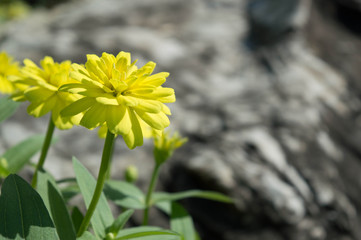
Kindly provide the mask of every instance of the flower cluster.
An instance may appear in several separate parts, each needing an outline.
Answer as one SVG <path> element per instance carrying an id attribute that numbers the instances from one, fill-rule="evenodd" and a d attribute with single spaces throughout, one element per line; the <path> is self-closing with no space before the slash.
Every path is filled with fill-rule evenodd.
<path id="1" fill-rule="evenodd" d="M 156 63 L 149 62 L 139 69 L 136 65 L 136 61 L 131 61 L 130 53 L 121 52 L 116 56 L 104 52 L 101 57 L 94 55 L 87 55 L 87 61 L 84 66 L 68 61 L 57 63 L 50 57 L 45 57 L 40 63 L 40 67 L 28 59 L 24 60 L 24 67 L 19 68 L 17 64 L 12 62 L 6 55 L 0 55 L 0 63 L 7 62 L 1 65 L 0 92 L 13 94 L 12 98 L 18 101 L 27 100 L 31 103 L 28 108 L 28 113 L 37 118 L 51 112 L 53 123 L 60 129 L 70 129 L 75 123 L 90 129 L 101 127 L 101 133 L 110 132 L 117 135 L 122 135 L 128 147 L 132 149 L 143 144 L 143 138 L 151 128 L 160 132 L 170 124 L 167 116 L 171 114 L 170 109 L 163 103 L 170 103 L 176 101 L 173 88 L 166 88 L 162 86 L 169 74 L 165 72 L 153 74 Z"/>

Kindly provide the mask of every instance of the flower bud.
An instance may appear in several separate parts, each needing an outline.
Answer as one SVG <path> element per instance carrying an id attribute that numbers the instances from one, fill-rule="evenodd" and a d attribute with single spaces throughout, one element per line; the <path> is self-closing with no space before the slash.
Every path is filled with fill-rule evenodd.
<path id="1" fill-rule="evenodd" d="M 127 182 L 131 183 L 135 182 L 138 178 L 139 174 L 138 175 L 138 170 L 135 165 L 131 165 L 127 167 L 125 171 L 125 178 Z"/>
<path id="2" fill-rule="evenodd" d="M 155 160 L 158 165 L 162 164 L 173 155 L 174 150 L 175 150 L 180 147 L 186 142 L 187 142 L 187 138 L 183 138 L 178 134 L 180 133 L 176 132 L 171 136 L 170 136 L 169 132 L 162 131 L 160 135 L 155 132 L 154 132 L 153 136 L 154 140 L 154 152 L 153 150 Z"/>

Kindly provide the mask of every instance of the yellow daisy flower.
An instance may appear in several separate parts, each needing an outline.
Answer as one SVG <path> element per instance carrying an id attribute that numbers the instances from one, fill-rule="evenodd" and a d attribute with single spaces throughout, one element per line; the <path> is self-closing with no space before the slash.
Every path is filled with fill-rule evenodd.
<path id="1" fill-rule="evenodd" d="M 128 147 L 132 149 L 143 144 L 143 133 L 142 120 L 147 125 L 154 129 L 162 130 L 169 125 L 169 120 L 167 115 L 171 114 L 170 110 L 164 103 L 175 102 L 175 96 L 173 88 L 165 88 L 161 86 L 166 80 L 169 74 L 164 72 L 151 75 L 156 65 L 154 62 L 149 62 L 138 70 L 135 60 L 132 64 L 130 53 L 121 52 L 116 56 L 107 53 L 103 53 L 101 57 L 94 55 L 87 55 L 87 61 L 85 65 L 72 64 L 73 70 L 70 76 L 81 83 L 68 84 L 64 85 L 60 90 L 83 95 L 84 97 L 65 108 L 62 112 L 62 116 L 70 116 L 84 112 L 80 125 L 90 129 L 106 124 L 110 132 L 114 134 L 122 135 Z"/>
<path id="2" fill-rule="evenodd" d="M 0 55 L 0 92 L 6 94 L 11 94 L 15 92 L 18 88 L 13 81 L 9 80 L 8 76 L 14 75 L 18 75 L 19 73 L 19 68 L 18 63 L 13 61 L 13 58 L 9 56 L 6 52 L 1 52 Z"/>
<path id="3" fill-rule="evenodd" d="M 74 83 L 78 81 L 69 78 L 69 73 L 71 66 L 71 61 L 66 61 L 59 63 L 54 62 L 53 58 L 48 56 L 40 61 L 41 68 L 36 65 L 35 63 L 28 59 L 24 60 L 24 66 L 21 70 L 21 75 L 14 80 L 17 83 L 27 85 L 28 87 L 24 92 L 25 99 L 29 101 L 30 103 L 27 110 L 29 114 L 35 117 L 40 117 L 51 111 L 52 120 L 56 127 L 60 129 L 69 129 L 75 124 L 79 122 L 79 116 L 63 117 L 60 115 L 60 111 L 69 104 L 79 99 L 80 96 L 73 94 L 58 91 L 59 87 L 67 83 Z"/>

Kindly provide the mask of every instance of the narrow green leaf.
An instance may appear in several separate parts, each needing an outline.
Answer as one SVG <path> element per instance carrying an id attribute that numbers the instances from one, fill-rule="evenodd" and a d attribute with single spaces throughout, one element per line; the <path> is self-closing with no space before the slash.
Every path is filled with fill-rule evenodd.
<path id="1" fill-rule="evenodd" d="M 104 192 L 108 199 L 112 200 L 114 203 L 122 207 L 136 209 L 144 209 L 145 207 L 145 197 L 142 191 L 134 185 L 123 181 L 119 181 L 109 180 L 111 181 L 107 181 L 104 188 Z"/>
<path id="2" fill-rule="evenodd" d="M 171 203 L 173 202 L 169 201 L 163 201 L 159 202 L 156 202 L 154 205 L 159 209 L 165 213 L 170 216 L 171 214 Z"/>
<path id="3" fill-rule="evenodd" d="M 196 232 L 194 228 L 193 221 L 192 219 L 186 210 L 179 204 L 175 202 L 172 202 L 171 223 L 171 229 L 181 234 L 182 236 L 182 240 L 196 240 Z"/>
<path id="4" fill-rule="evenodd" d="M 138 238 L 144 240 L 180 240 L 181 236 L 177 233 L 172 231 L 166 230 L 156 227 L 133 227 L 135 228 L 124 229 L 126 230 L 122 230 L 118 233 L 118 237 L 114 240 L 136 239 Z"/>
<path id="5" fill-rule="evenodd" d="M 69 240 L 76 239 L 76 235 L 75 230 L 73 226 L 72 221 L 68 212 L 64 201 L 59 191 L 52 183 L 48 182 L 48 184 L 49 194 L 48 192 L 51 209 L 51 211 L 56 228 L 59 236 L 60 240 Z"/>
<path id="6" fill-rule="evenodd" d="M 103 193 L 102 194 L 98 203 L 91 220 L 92 226 L 95 234 L 101 238 L 105 237 L 106 229 L 113 223 L 114 219 L 107 201 Z M 96 181 L 86 168 L 73 156 L 73 164 L 77 182 L 85 202 L 86 206 L 89 207 L 94 191 L 95 191 Z"/>
<path id="7" fill-rule="evenodd" d="M 61 188 L 61 192 L 65 201 L 66 202 L 70 201 L 69 200 L 75 196 L 80 193 L 80 191 L 79 187 L 76 182 L 75 184 L 71 184 L 66 186 L 66 187 Z"/>
<path id="8" fill-rule="evenodd" d="M 4 97 L 0 98 L 0 123 L 11 116 L 15 113 L 20 104 L 19 102 L 16 102 L 12 100 L 8 97 Z"/>
<path id="9" fill-rule="evenodd" d="M 60 240 L 76 240 L 76 233 L 71 219 L 64 200 L 56 184 L 55 179 L 51 175 L 44 171 L 38 171 L 38 182 L 37 188 L 39 193 L 42 197 L 46 206 L 51 214 L 52 219 L 56 227 Z"/>
<path id="10" fill-rule="evenodd" d="M 57 233 L 49 214 L 39 194 L 25 181 L 20 177 L 14 174 L 10 174 L 5 180 L 2 187 L 2 194 L 0 198 L 0 239 L 13 239 L 20 240 L 24 239 L 51 240 L 59 240 Z"/>
<path id="11" fill-rule="evenodd" d="M 90 233 L 91 232 L 86 231 L 82 236 L 76 239 L 77 240 L 97 240 L 99 239 Z"/>
<path id="12" fill-rule="evenodd" d="M 212 200 L 227 203 L 232 203 L 233 201 L 232 199 L 225 195 L 220 193 L 211 191 L 194 190 L 191 190 L 187 191 L 179 192 L 175 193 L 157 192 L 153 194 L 152 200 L 152 204 L 164 201 L 174 201 L 181 200 L 181 199 L 194 197 L 195 198 L 200 198 Z"/>
<path id="13" fill-rule="evenodd" d="M 112 233 L 116 235 L 124 226 L 131 216 L 133 215 L 134 211 L 133 209 L 129 209 L 118 216 L 118 217 L 110 227 L 108 231 L 106 231 Z"/>
<path id="14" fill-rule="evenodd" d="M 72 211 L 71 216 L 74 226 L 75 230 L 75 232 L 79 232 L 78 231 L 80 227 L 84 217 L 82 213 L 81 212 L 78 207 L 75 206 Z"/>
<path id="15" fill-rule="evenodd" d="M 24 165 L 29 162 L 30 158 L 42 148 L 44 137 L 40 135 L 36 135 L 29 138 L 23 141 L 6 151 L 2 157 L 4 159 L 6 159 L 8 166 L 7 168 L 10 173 L 16 173 L 20 170 L 21 170 Z"/>

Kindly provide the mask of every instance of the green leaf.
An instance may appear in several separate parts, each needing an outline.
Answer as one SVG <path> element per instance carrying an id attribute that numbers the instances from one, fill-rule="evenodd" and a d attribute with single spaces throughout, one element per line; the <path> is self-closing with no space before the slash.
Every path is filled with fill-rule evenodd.
<path id="1" fill-rule="evenodd" d="M 46 206 L 50 212 L 53 221 L 56 227 L 60 240 L 76 240 L 76 233 L 71 219 L 63 198 L 57 186 L 54 178 L 49 174 L 44 171 L 38 171 L 38 181 L 37 188 L 39 193 L 42 197 Z"/>
<path id="2" fill-rule="evenodd" d="M 3 97 L 1 98 L 0 99 L 0 123 L 11 116 L 15 113 L 20 104 L 19 102 L 15 102 L 8 97 Z"/>
<path id="3" fill-rule="evenodd" d="M 144 209 L 145 207 L 145 197 L 142 191 L 134 185 L 123 181 L 119 181 L 109 180 L 111 181 L 107 181 L 104 188 L 104 192 L 108 199 L 112 200 L 114 203 L 122 207 L 136 209 Z"/>
<path id="4" fill-rule="evenodd" d="M 105 237 L 106 229 L 113 223 L 114 219 L 107 201 L 103 193 L 102 193 L 98 203 L 91 220 L 92 226 L 95 234 L 101 238 Z M 86 168 L 73 156 L 73 164 L 77 182 L 85 202 L 86 206 L 89 207 L 94 191 L 95 191 L 96 181 Z"/>
<path id="5" fill-rule="evenodd" d="M 0 177 L 5 177 L 9 175 L 10 173 L 8 169 L 8 164 L 5 158 L 0 158 Z"/>
<path id="6" fill-rule="evenodd" d="M 86 231 L 82 236 L 76 239 L 77 240 L 97 240 L 99 239 L 90 233 L 91 232 Z"/>
<path id="7" fill-rule="evenodd" d="M 44 137 L 39 135 L 37 135 L 29 138 L 21 142 L 15 146 L 6 151 L 2 157 L 4 159 L 6 159 L 8 166 L 7 168 L 10 173 L 15 173 L 22 169 L 23 166 L 28 162 L 29 162 L 30 158 L 42 148 Z"/>
<path id="8" fill-rule="evenodd" d="M 181 205 L 175 202 L 172 202 L 171 223 L 171 229 L 181 234 L 182 236 L 182 240 L 196 240 L 196 233 L 191 216 L 188 213 Z"/>
<path id="9" fill-rule="evenodd" d="M 51 240 L 59 240 L 57 233 L 49 214 L 40 196 L 28 183 L 18 176 L 14 174 L 10 174 L 5 180 L 2 187 L 2 194 L 0 198 L 0 239 L 13 239 L 20 240 L 24 239 Z"/>
<path id="10" fill-rule="evenodd" d="M 194 197 L 196 198 L 200 198 L 212 200 L 227 203 L 232 203 L 233 201 L 232 199 L 225 195 L 220 193 L 211 191 L 193 190 L 188 190 L 190 191 L 186 191 L 175 193 L 157 192 L 153 194 L 152 200 L 152 204 L 164 201 L 175 201 L 180 200 L 186 198 Z"/>
<path id="11" fill-rule="evenodd" d="M 107 232 L 114 233 L 112 234 L 117 234 L 124 226 L 131 216 L 133 215 L 134 211 L 133 209 L 129 209 L 118 216 L 118 217 L 111 226 Z"/>
<path id="12" fill-rule="evenodd" d="M 171 214 L 171 203 L 173 202 L 169 201 L 161 201 L 163 202 L 159 202 L 155 203 L 155 206 L 162 211 L 170 216 Z"/>
<path id="13" fill-rule="evenodd" d="M 80 190 L 78 185 L 76 184 L 70 184 L 65 187 L 61 188 L 61 192 L 65 201 L 66 202 L 67 202 L 72 198 L 81 192 L 80 191 Z"/>
<path id="14" fill-rule="evenodd" d="M 81 212 L 78 207 L 75 206 L 72 211 L 71 216 L 74 226 L 76 232 L 78 232 L 79 229 L 84 218 L 83 214 Z"/>
<path id="15" fill-rule="evenodd" d="M 166 230 L 156 227 L 135 227 L 133 228 L 125 229 L 120 231 L 116 240 L 135 239 L 141 238 L 141 240 L 180 240 L 181 236 L 177 233 L 172 231 Z"/>

